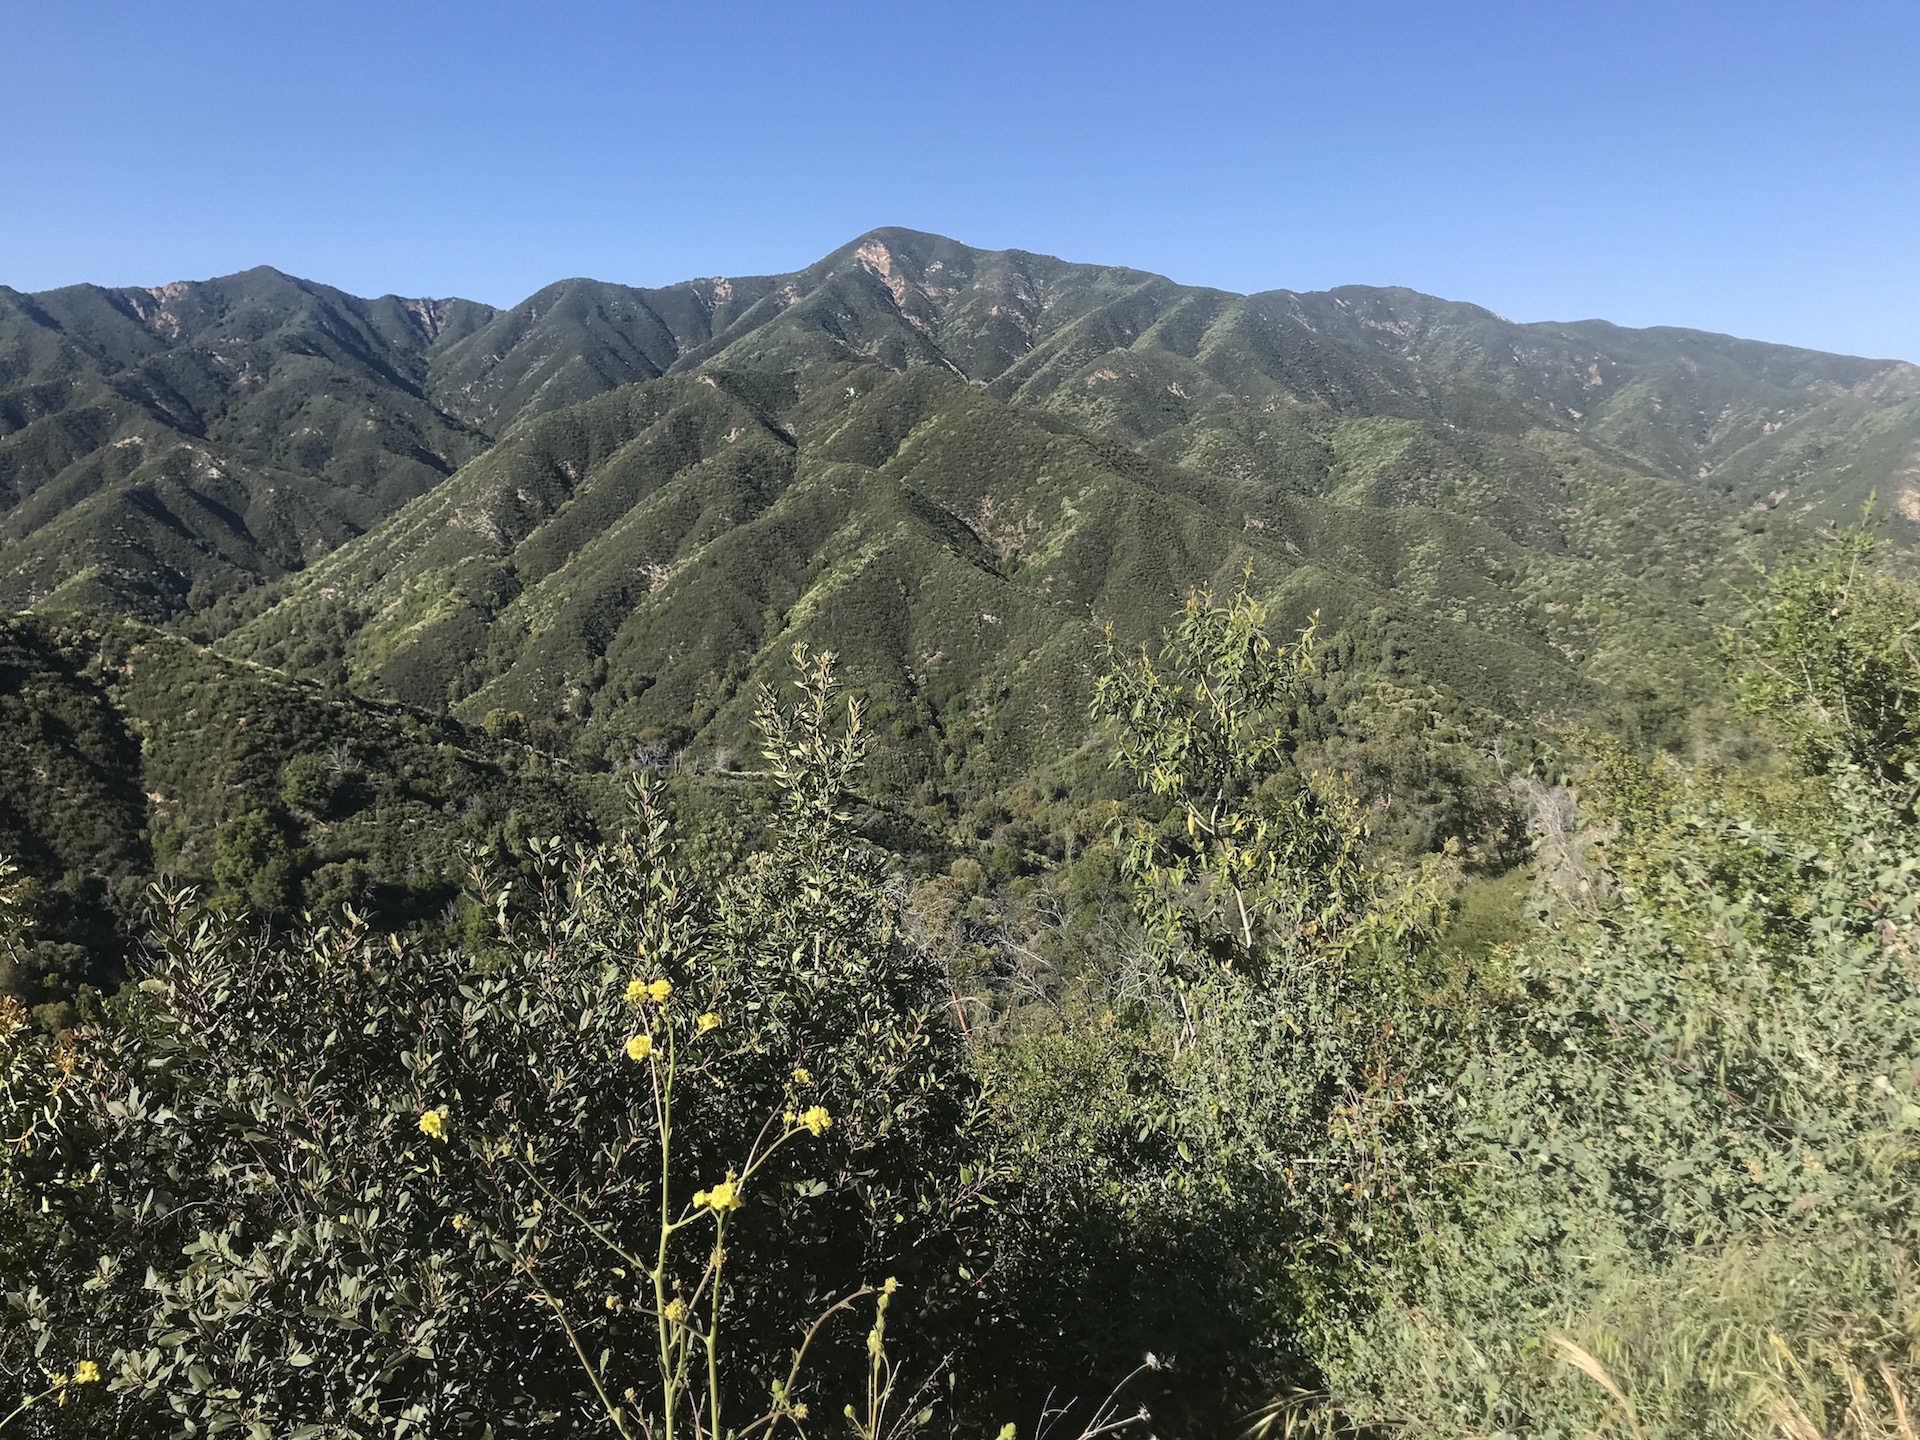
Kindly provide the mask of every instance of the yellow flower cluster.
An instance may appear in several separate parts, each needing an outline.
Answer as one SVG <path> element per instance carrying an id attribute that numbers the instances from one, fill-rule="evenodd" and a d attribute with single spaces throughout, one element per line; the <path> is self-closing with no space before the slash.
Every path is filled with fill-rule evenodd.
<path id="1" fill-rule="evenodd" d="M 668 1304 L 664 1312 L 665 1318 L 672 1324 L 683 1324 L 689 1315 L 689 1307 L 684 1299 L 676 1298 Z"/>
<path id="2" fill-rule="evenodd" d="M 812 1083 L 813 1078 L 809 1070 L 804 1067 L 795 1067 L 792 1073 L 793 1082 L 798 1085 L 808 1085 Z"/>
<path id="3" fill-rule="evenodd" d="M 791 1127 L 804 1128 L 816 1137 L 822 1134 L 833 1125 L 833 1118 L 825 1106 L 815 1105 L 802 1112 L 786 1111 L 783 1117 L 786 1124 Z"/>
<path id="4" fill-rule="evenodd" d="M 652 1053 L 653 1047 L 652 1036 L 645 1034 L 639 1034 L 632 1037 L 626 1042 L 625 1051 L 628 1059 L 635 1062 L 646 1061 Z"/>
<path id="5" fill-rule="evenodd" d="M 716 1012 L 710 1011 L 702 1014 L 698 1017 L 696 1022 L 699 1032 L 704 1033 L 711 1031 L 722 1024 L 722 1017 Z"/>
<path id="6" fill-rule="evenodd" d="M 421 1133 L 432 1139 L 439 1140 L 445 1138 L 447 1111 L 444 1106 L 424 1111 L 418 1120 L 418 1127 Z"/>
<path id="7" fill-rule="evenodd" d="M 623 995 L 627 1003 L 637 1005 L 647 1001 L 661 1005 L 670 997 L 673 988 L 671 982 L 663 978 L 648 982 L 636 976 L 629 982 Z"/>
<path id="8" fill-rule="evenodd" d="M 696 1193 L 693 1200 L 694 1208 L 711 1210 L 717 1215 L 742 1208 L 745 1202 L 740 1198 L 738 1185 L 730 1178 L 717 1184 L 710 1190 L 703 1190 Z"/>
<path id="9" fill-rule="evenodd" d="M 85 1384 L 98 1383 L 102 1377 L 98 1364 L 92 1360 L 82 1360 L 77 1366 L 72 1376 L 72 1384 Z"/>

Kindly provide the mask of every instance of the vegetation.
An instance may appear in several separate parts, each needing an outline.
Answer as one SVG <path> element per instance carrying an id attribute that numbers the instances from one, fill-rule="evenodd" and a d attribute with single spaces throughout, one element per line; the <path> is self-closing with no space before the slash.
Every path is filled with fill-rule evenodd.
<path id="1" fill-rule="evenodd" d="M 1312 627 L 1282 643 L 1252 593 L 1196 594 L 1157 649 L 1110 652 L 1095 697 L 1124 793 L 1098 860 L 1125 914 L 1055 916 L 1052 954 L 1087 952 L 1071 975 L 1030 957 L 969 977 L 931 920 L 940 882 L 903 906 L 894 859 L 857 835 L 852 797 L 869 740 L 863 707 L 839 702 L 831 661 L 796 648 L 792 701 L 763 690 L 756 721 L 770 799 L 746 848 L 725 864 L 671 816 L 661 778 L 633 775 L 627 825 L 605 844 L 531 839 L 519 857 L 473 851 L 470 924 L 377 928 L 351 908 L 286 930 L 158 888 L 139 981 L 57 1034 L 6 1011 L 5 1358 L 32 1434 L 769 1433 L 1071 1423 L 1199 1434 L 1237 1425 L 1385 1425 L 1419 1434 L 1895 1435 L 1913 1386 L 1916 1064 L 1913 772 L 1891 774 L 1878 740 L 1915 720 L 1901 656 L 1920 596 L 1883 574 L 1857 534 L 1780 569 L 1729 641 L 1758 742 L 1739 766 L 1589 739 L 1579 806 L 1596 836 L 1585 884 L 1540 890 L 1541 920 L 1488 944 L 1449 943 L 1457 847 L 1409 863 L 1377 843 L 1340 777 L 1303 767 L 1302 720 L 1325 662 Z M 225 831 L 214 861 L 276 843 L 250 810 Z M 8 958 L 37 942 L 17 884 L 8 887 Z"/>
<path id="2" fill-rule="evenodd" d="M 1913 1132 L 1919 1124 L 1920 612 L 1903 515 L 1799 545 L 1914 442 L 1909 370 L 1677 332 L 1526 326 L 1396 290 L 1243 297 L 886 230 L 796 274 L 637 291 L 568 281 L 513 309 L 349 297 L 264 272 L 165 291 L 0 292 L 0 510 L 10 528 L 0 655 L 0 1429 L 24 1435 L 821 1437 L 947 1435 L 1910 1436 L 1920 1367 Z"/>
<path id="3" fill-rule="evenodd" d="M 1594 771 L 1596 819 L 1611 831 L 1602 887 L 1588 904 L 1555 907 L 1549 929 L 1515 958 L 1514 987 L 1461 1080 L 1461 1134 L 1477 1161 L 1473 1182 L 1428 1233 L 1428 1251 L 1401 1269 L 1340 1370 L 1374 1416 L 1417 1416 L 1428 1433 L 1585 1433 L 1614 1426 L 1649 1435 L 1904 1434 L 1915 1369 L 1913 1126 L 1919 1118 L 1913 923 L 1920 858 L 1910 805 L 1912 763 L 1890 776 L 1887 752 L 1859 744 L 1863 715 L 1899 732 L 1912 721 L 1913 668 L 1885 663 L 1910 643 L 1915 592 L 1868 571 L 1868 544 L 1856 533 L 1776 575 L 1733 645 L 1748 661 L 1741 689 L 1799 764 L 1735 770 L 1609 753 Z"/>
<path id="4" fill-rule="evenodd" d="M 841 831 L 835 803 L 860 746 L 856 711 L 832 734 L 830 674 L 814 669 L 796 717 L 767 709 L 768 758 L 783 786 L 767 849 L 727 877 L 684 870 L 651 786 L 638 786 L 633 830 L 605 849 L 534 843 L 530 881 L 501 880 L 482 857 L 474 881 L 492 932 L 461 947 L 376 933 L 354 911 L 283 941 L 168 890 L 157 894 L 152 966 L 139 987 L 106 1003 L 101 1021 L 53 1040 L 33 1038 L 16 1003 L 7 1016 L 9 1368 L 96 1363 L 108 1377 L 101 1394 L 44 1419 L 96 1434 L 250 1430 L 259 1434 L 565 1431 L 594 1416 L 618 1433 L 718 1426 L 720 1410 L 766 1403 L 760 1379 L 817 1312 L 843 1303 L 865 1283 L 947 1279 L 966 1242 L 975 1188 L 960 1175 L 975 1103 L 957 1032 L 932 1020 L 935 975 L 903 941 L 871 854 Z M 827 1328 L 812 1345 L 814 1371 L 852 1374 L 845 1337 Z"/>

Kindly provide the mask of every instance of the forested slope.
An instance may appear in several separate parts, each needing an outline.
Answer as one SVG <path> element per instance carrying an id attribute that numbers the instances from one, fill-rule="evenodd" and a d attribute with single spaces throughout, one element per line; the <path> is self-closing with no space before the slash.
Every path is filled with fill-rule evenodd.
<path id="1" fill-rule="evenodd" d="M 334 693 L 217 656 L 191 641 L 125 619 L 21 616 L 0 621 L 0 850 L 33 877 L 39 940 L 0 980 L 7 991 L 60 1012 L 85 985 L 112 989 L 126 973 L 129 942 L 154 880 L 227 893 L 264 916 L 349 905 L 399 921 L 434 919 L 457 892 L 465 848 L 544 832 L 590 832 L 596 813 L 618 813 L 600 788 L 520 744 L 492 739 L 444 718 Z"/>

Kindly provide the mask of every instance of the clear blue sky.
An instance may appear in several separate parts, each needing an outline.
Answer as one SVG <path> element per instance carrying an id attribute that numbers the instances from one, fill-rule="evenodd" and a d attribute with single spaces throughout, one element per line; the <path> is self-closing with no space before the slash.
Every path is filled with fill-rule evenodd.
<path id="1" fill-rule="evenodd" d="M 1236 290 L 1400 283 L 1529 319 L 1602 317 L 1628 324 L 1683 324 L 1844 351 L 1920 360 L 1920 4 L 1805 0 L 1514 0 L 1354 0 L 1253 3 L 657 3 L 653 0 L 245 0 L 16 2 L 0 13 L 0 280 L 28 290 L 68 283 L 151 284 L 268 264 L 360 293 L 457 294 L 505 304 L 567 274 L 638 283 L 797 268 L 872 226 L 902 223 L 973 243 L 1126 264 Z"/>

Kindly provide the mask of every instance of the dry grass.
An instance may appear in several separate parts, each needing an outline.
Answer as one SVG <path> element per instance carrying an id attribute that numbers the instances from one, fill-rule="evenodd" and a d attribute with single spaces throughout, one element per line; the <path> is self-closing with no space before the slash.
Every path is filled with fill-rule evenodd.
<path id="1" fill-rule="evenodd" d="M 1777 1381 L 1768 1387 L 1770 1430 L 1780 1440 L 1920 1440 L 1913 1426 L 1904 1386 L 1884 1360 L 1873 1362 L 1879 1385 L 1872 1385 L 1846 1356 L 1836 1355 L 1815 1364 L 1839 1381 L 1847 1402 L 1838 1417 L 1824 1425 L 1816 1416 L 1824 1417 L 1829 1407 L 1821 1397 L 1831 1391 L 1778 1334 L 1769 1334 L 1769 1346 L 1784 1364 L 1784 1384 Z M 1626 1391 L 1596 1356 L 1568 1337 L 1555 1333 L 1549 1339 L 1562 1360 L 1593 1380 L 1607 1394 L 1634 1440 L 1646 1440 L 1647 1434 Z"/>

